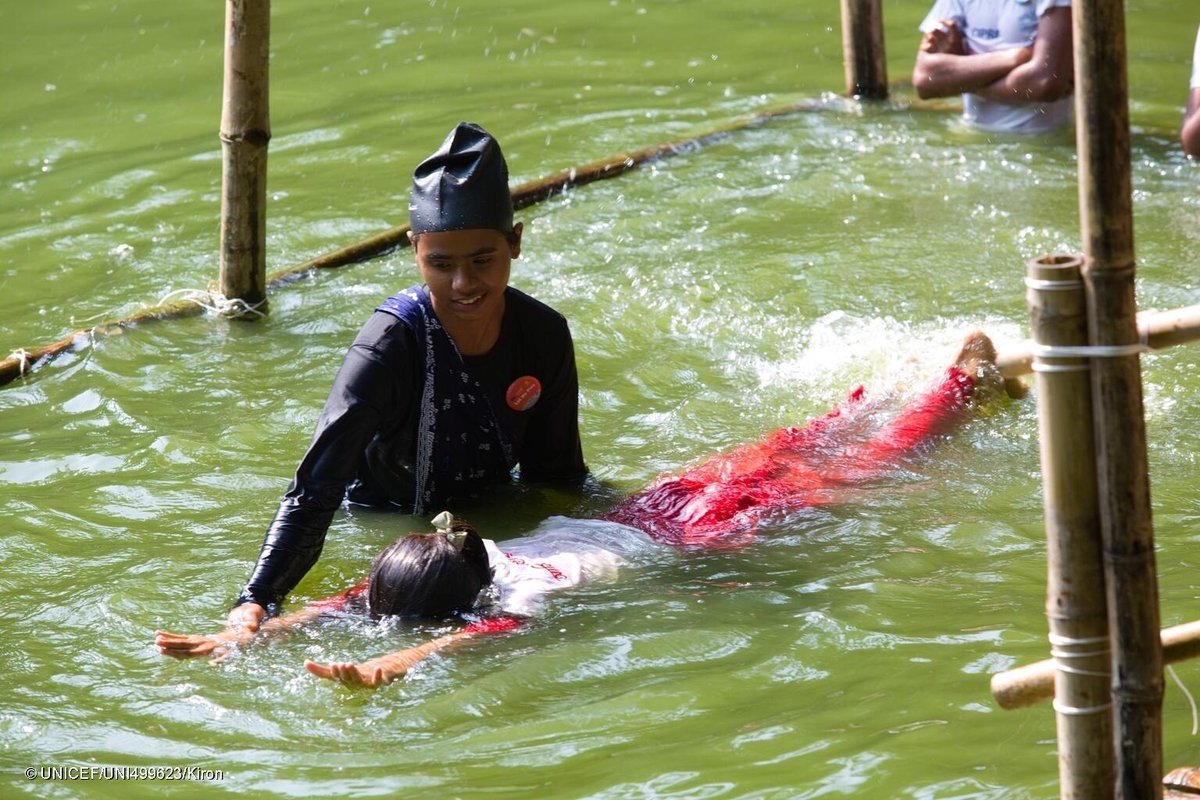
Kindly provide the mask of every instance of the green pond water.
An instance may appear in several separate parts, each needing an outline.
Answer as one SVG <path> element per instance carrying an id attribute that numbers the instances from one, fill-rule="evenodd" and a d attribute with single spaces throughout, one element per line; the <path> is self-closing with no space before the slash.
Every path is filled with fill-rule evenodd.
<path id="1" fill-rule="evenodd" d="M 785 516 L 745 549 L 681 555 L 557 597 L 534 628 L 428 662 L 409 678 L 370 694 L 309 677 L 302 660 L 363 658 L 424 640 L 430 630 L 340 620 L 246 652 L 220 666 L 163 659 L 152 648 L 153 630 L 215 630 L 253 563 L 264 530 L 305 446 L 343 351 L 380 299 L 415 280 L 410 252 L 402 251 L 367 263 L 308 276 L 272 291 L 270 318 L 253 324 L 198 317 L 104 335 L 0 392 L 0 797 L 718 798 L 1048 798 L 1058 796 L 1053 714 L 1047 706 L 1005 713 L 988 696 L 988 675 L 1045 656 L 1044 559 L 1035 397 L 991 403 L 922 458 L 836 505 Z M 620 491 L 634 491 L 661 473 L 825 411 L 860 382 L 889 406 L 912 394 L 946 362 L 966 329 L 983 325 L 1003 348 L 1025 337 L 1024 261 L 1079 248 L 1074 139 L 989 137 L 962 130 L 951 113 L 914 109 L 904 87 L 881 107 L 843 101 L 838 4 L 594 0 L 381 4 L 295 0 L 274 8 L 268 241 L 270 269 L 285 267 L 404 221 L 410 170 L 460 118 L 483 123 L 503 141 L 517 183 L 620 152 L 695 134 L 764 109 L 824 96 L 821 106 L 525 209 L 526 244 L 512 281 L 570 318 L 579 358 L 584 449 L 593 473 Z M 0 340 L 5 351 L 45 344 L 216 278 L 222 4 L 130 2 L 9 4 L 0 69 Z M 1198 17 L 1190 3 L 1129 0 L 1128 19 L 1139 303 L 1147 309 L 1200 303 L 1194 253 L 1200 243 L 1199 172 L 1175 144 Z M 1200 351 L 1191 345 L 1142 360 L 1164 625 L 1198 618 Z M 295 603 L 333 593 L 361 577 L 375 551 L 425 520 L 356 510 L 336 517 L 321 561 L 292 595 Z M 526 533 L 552 513 L 589 517 L 606 501 L 519 490 L 459 509 L 497 540 Z M 26 768 L 169 766 L 223 771 L 221 781 L 26 780 Z M 900 0 L 885 5 L 889 77 L 907 78 L 925 2 Z M 1200 762 L 1187 697 L 1169 682 L 1164 703 L 1165 768 Z M 1200 667 L 1182 664 L 1179 678 L 1200 689 Z"/>

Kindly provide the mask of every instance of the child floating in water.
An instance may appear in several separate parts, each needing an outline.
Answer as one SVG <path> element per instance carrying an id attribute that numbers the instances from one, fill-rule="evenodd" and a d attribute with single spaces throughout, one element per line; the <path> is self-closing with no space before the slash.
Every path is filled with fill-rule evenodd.
<path id="1" fill-rule="evenodd" d="M 535 535 L 497 545 L 445 511 L 435 519 L 436 534 L 408 534 L 379 554 L 365 583 L 294 613 L 270 620 L 256 633 L 231 628 L 214 635 L 182 635 L 158 631 L 155 641 L 160 653 L 179 658 L 213 655 L 219 661 L 235 645 L 275 634 L 338 610 L 360 610 L 376 618 L 389 616 L 443 618 L 466 612 L 478 616 L 478 620 L 427 643 L 358 664 L 304 662 L 310 673 L 350 685 L 377 686 L 400 677 L 427 656 L 461 641 L 522 626 L 546 594 L 598 578 L 614 577 L 620 565 L 667 546 L 684 549 L 742 545 L 751 539 L 758 524 L 772 513 L 827 504 L 833 492 L 879 476 L 961 419 L 978 388 L 1000 386 L 994 346 L 981 331 L 968 334 L 955 360 L 933 387 L 904 407 L 896 417 L 865 438 L 860 435 L 854 410 L 864 402 L 861 386 L 841 406 L 801 427 L 782 428 L 761 441 L 714 457 L 679 475 L 664 477 L 619 504 L 597 521 L 554 519 Z"/>

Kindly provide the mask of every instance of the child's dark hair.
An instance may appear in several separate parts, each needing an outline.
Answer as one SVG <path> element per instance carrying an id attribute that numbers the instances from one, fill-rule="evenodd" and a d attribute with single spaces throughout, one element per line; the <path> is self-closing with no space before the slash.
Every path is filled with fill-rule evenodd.
<path id="1" fill-rule="evenodd" d="M 388 547 L 376 557 L 368 580 L 367 601 L 369 613 L 374 617 L 393 615 L 423 617 L 439 617 L 471 608 L 482 589 L 491 583 L 491 571 L 487 554 L 482 538 L 470 524 L 456 519 L 451 525 L 451 534 L 465 534 L 460 549 L 445 533 L 409 534 Z"/>

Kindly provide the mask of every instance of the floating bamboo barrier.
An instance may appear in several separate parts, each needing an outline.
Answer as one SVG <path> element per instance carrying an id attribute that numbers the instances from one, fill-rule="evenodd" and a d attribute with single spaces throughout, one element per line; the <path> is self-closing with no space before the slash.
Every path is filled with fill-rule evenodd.
<path id="1" fill-rule="evenodd" d="M 619 176 L 650 161 L 693 152 L 713 141 L 738 131 L 755 128 L 781 117 L 827 108 L 829 104 L 816 100 L 808 100 L 759 112 L 697 135 L 615 155 L 520 185 L 513 190 L 514 208 L 524 208 L 578 186 Z M 185 301 L 152 307 L 125 318 L 111 320 L 89 328 L 77 328 L 52 344 L 28 349 L 19 348 L 0 362 L 0 388 L 28 374 L 33 368 L 91 340 L 93 336 L 151 321 L 200 315 L 210 307 L 206 303 Z M 364 261 L 408 245 L 408 225 L 401 225 L 267 276 L 266 282 L 268 289 L 284 284 L 314 270 L 336 268 Z"/>
<path id="2" fill-rule="evenodd" d="M 841 12 L 844 66 L 847 96 L 871 100 L 887 99 L 888 93 L 881 0 L 841 0 Z"/>
<path id="3" fill-rule="evenodd" d="M 1096 481 L 1091 387 L 1088 361 L 1078 356 L 1050 356 L 1056 347 L 1067 353 L 1088 343 L 1087 305 L 1081 273 L 1082 257 L 1059 255 L 1029 262 L 1026 283 L 1032 335 L 1040 354 L 1033 364 L 1037 384 L 1040 451 L 1047 546 L 1046 613 L 1055 668 L 1053 683 L 1060 779 L 1060 797 L 1076 800 L 1104 800 L 1113 796 L 1113 761 L 1107 612 Z"/>
<path id="4" fill-rule="evenodd" d="M 1073 23 L 1081 232 L 1085 258 L 1083 273 L 1088 301 L 1089 345 L 1111 350 L 1106 357 L 1092 358 L 1091 371 L 1101 528 L 1103 536 L 1110 636 L 1114 733 L 1116 748 L 1116 798 L 1131 800 L 1158 796 L 1162 790 L 1162 720 L 1163 677 L 1157 580 L 1154 547 L 1136 315 L 1128 94 L 1123 0 L 1081 0 L 1073 5 Z"/>
<path id="5" fill-rule="evenodd" d="M 267 151 L 270 134 L 268 107 L 269 82 L 268 77 L 270 0 L 228 0 L 225 33 L 223 107 L 220 129 L 222 148 L 222 179 L 219 290 L 222 297 L 228 301 L 229 316 L 262 316 L 266 303 L 266 211 Z"/>
<path id="6" fill-rule="evenodd" d="M 732 133 L 758 127 L 778 118 L 823 108 L 827 105 L 814 99 L 759 112 L 697 135 L 615 155 L 576 167 L 569 168 L 542 178 L 519 185 L 511 192 L 515 210 L 530 206 L 579 186 L 616 177 L 652 161 L 693 152 Z M 273 286 L 315 269 L 334 268 L 366 260 L 408 245 L 409 226 L 405 224 L 391 228 L 367 239 L 271 274 L 268 281 Z"/>
<path id="7" fill-rule="evenodd" d="M 1047 659 L 992 675 L 990 687 L 992 695 L 1000 707 L 1011 710 L 1029 706 L 1054 698 L 1056 665 L 1054 659 Z M 1200 657 L 1200 620 L 1166 628 L 1159 633 L 1164 664 L 1172 664 Z"/>

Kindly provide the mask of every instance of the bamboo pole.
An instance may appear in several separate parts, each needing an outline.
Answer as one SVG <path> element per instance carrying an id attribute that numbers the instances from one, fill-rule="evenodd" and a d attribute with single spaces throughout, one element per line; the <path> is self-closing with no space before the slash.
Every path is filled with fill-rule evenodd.
<path id="1" fill-rule="evenodd" d="M 1053 698 L 1055 689 L 1055 660 L 1047 659 L 995 674 L 991 677 L 990 690 L 999 707 L 1011 710 L 1029 706 Z M 1162 629 L 1160 636 L 1164 664 L 1172 664 L 1200 657 L 1200 620 Z"/>
<path id="2" fill-rule="evenodd" d="M 1097 467 L 1111 636 L 1117 797 L 1126 800 L 1161 797 L 1163 676 L 1157 584 L 1139 358 L 1133 354 L 1092 359 L 1092 390 L 1096 429 Z M 1123 0 L 1082 0 L 1073 5 L 1073 21 L 1081 230 L 1085 259 L 1083 273 L 1087 295 L 1090 344 L 1095 347 L 1134 345 L 1137 341 L 1133 228 L 1124 14 Z"/>
<path id="3" fill-rule="evenodd" d="M 1092 404 L 1088 363 L 1083 357 L 1038 357 L 1033 365 L 1037 387 L 1040 449 L 1047 548 L 1046 614 L 1055 665 L 1054 686 L 1061 798 L 1073 800 L 1102 800 L 1113 797 L 1111 704 L 1109 698 L 1108 631 L 1094 463 Z M 1087 343 L 1087 305 L 1081 274 L 1082 258 L 1059 255 L 1027 263 L 1027 295 L 1034 343 L 1043 347 L 1080 347 Z"/>
<path id="4" fill-rule="evenodd" d="M 882 100 L 888 98 L 888 94 L 881 0 L 841 0 L 841 14 L 846 96 L 871 100 Z"/>
<path id="5" fill-rule="evenodd" d="M 226 300 L 237 301 L 229 307 L 231 316 L 249 316 L 248 309 L 260 317 L 266 306 L 266 260 L 265 253 L 267 150 L 270 137 L 268 106 L 268 78 L 270 0 L 227 0 L 223 101 L 220 135 L 222 146 L 222 180 L 219 291 Z"/>

